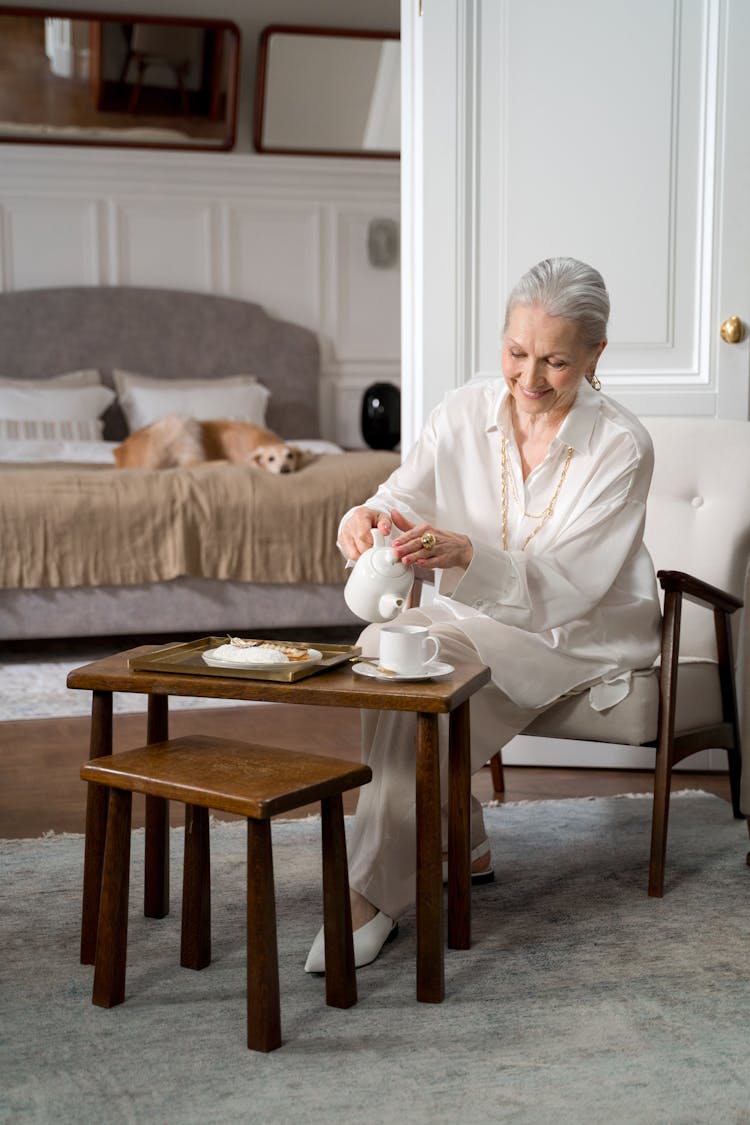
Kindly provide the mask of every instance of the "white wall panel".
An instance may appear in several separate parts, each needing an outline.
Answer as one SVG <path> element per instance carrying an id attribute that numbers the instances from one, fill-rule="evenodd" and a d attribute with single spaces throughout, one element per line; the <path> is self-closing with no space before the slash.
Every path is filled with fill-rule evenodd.
<path id="1" fill-rule="evenodd" d="M 330 431 L 338 435 L 336 440 L 347 449 L 363 448 L 365 444 L 362 438 L 360 424 L 362 399 L 364 390 L 371 380 L 365 380 L 341 377 L 331 381 L 327 397 L 330 414 L 327 420 Z"/>
<path id="2" fill-rule="evenodd" d="M 396 360 L 400 353 L 400 290 L 393 278 L 398 275 L 397 264 L 391 267 L 377 267 L 370 264 L 368 256 L 368 228 L 372 217 L 398 220 L 398 214 L 386 213 L 374 217 L 371 212 L 354 212 L 342 209 L 338 214 L 336 228 L 336 288 L 334 343 L 336 357 L 343 362 L 353 362 L 371 359 Z"/>
<path id="3" fill-rule="evenodd" d="M 206 292 L 213 290 L 216 270 L 211 206 L 207 203 L 154 198 L 149 196 L 116 202 L 114 209 L 116 259 L 114 265 L 116 284 L 177 288 Z"/>
<path id="4" fill-rule="evenodd" d="M 97 206 L 92 199 L 63 199 L 32 195 L 25 198 L 6 198 L 3 202 L 3 279 L 5 288 L 20 289 L 46 287 L 64 284 L 75 285 L 98 284 L 101 279 L 98 245 Z"/>
<path id="5" fill-rule="evenodd" d="M 283 316 L 313 329 L 319 328 L 321 309 L 321 218 L 318 208 L 289 203 L 281 206 L 265 201 L 248 206 L 231 206 L 229 222 L 229 275 L 232 296 L 261 303 L 271 314 Z"/>
<path id="6" fill-rule="evenodd" d="M 616 309 L 617 338 L 630 342 L 667 344 L 671 331 L 669 299 L 673 135 L 676 112 L 673 75 L 674 4 L 637 0 L 615 3 L 582 3 L 574 21 L 564 6 L 544 5 L 544 37 L 535 34 L 541 14 L 539 4 L 510 5 L 506 60 L 505 118 L 508 147 L 504 190 L 507 201 L 503 259 L 509 284 L 543 256 L 568 253 L 599 264 L 612 284 L 642 274 L 639 287 L 621 286 L 628 303 Z M 541 78 L 548 96 L 547 84 L 558 67 L 566 79 L 554 78 L 556 97 L 533 97 Z M 606 38 L 618 44 L 618 51 L 603 55 L 599 47 Z M 642 36 L 643 20 L 648 20 L 649 36 Z"/>
<path id="7" fill-rule="evenodd" d="M 709 103 L 704 62 L 707 30 L 703 5 L 670 0 L 655 5 L 649 0 L 577 0 L 574 19 L 568 7 L 532 0 L 507 6 L 503 48 L 502 129 L 504 148 L 501 194 L 503 219 L 500 232 L 501 303 L 516 278 L 541 257 L 569 254 L 595 263 L 605 276 L 613 303 L 609 348 L 600 364 L 602 373 L 622 385 L 707 381 L 707 371 L 699 369 L 701 272 L 711 264 L 703 261 L 704 218 L 699 207 L 706 160 L 711 159 L 702 119 Z M 604 43 L 617 44 L 617 50 L 602 50 Z"/>

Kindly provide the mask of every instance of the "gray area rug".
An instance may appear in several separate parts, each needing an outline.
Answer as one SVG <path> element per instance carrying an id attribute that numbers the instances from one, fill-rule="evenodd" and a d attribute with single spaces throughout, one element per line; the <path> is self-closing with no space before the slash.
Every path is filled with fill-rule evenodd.
<path id="1" fill-rule="evenodd" d="M 115 644 L 105 648 L 91 648 L 73 656 L 49 658 L 44 654 L 0 654 L 0 721 L 86 716 L 91 714 L 91 692 L 66 688 L 66 681 L 69 671 L 117 651 L 119 647 Z M 253 706 L 240 701 L 205 699 L 170 696 L 170 708 L 176 710 L 189 710 L 233 706 Z M 147 708 L 147 696 L 116 692 L 113 696 L 113 709 L 116 714 L 145 712 Z"/>
<path id="2" fill-rule="evenodd" d="M 0 646 L 0 721 L 89 716 L 91 711 L 91 692 L 67 689 L 66 682 L 68 673 L 73 669 L 110 655 L 148 642 L 148 638 L 115 638 L 99 640 L 76 639 L 56 642 L 30 642 Z M 189 710 L 213 708 L 253 706 L 258 705 L 235 700 L 207 699 L 171 696 L 170 710 Z M 358 630 L 354 628 L 320 627 L 309 632 L 309 639 L 348 644 L 355 643 Z M 147 696 L 129 693 L 113 693 L 113 708 L 115 713 L 146 712 Z M 259 637 L 267 635 L 283 639 L 300 639 L 299 630 L 255 631 Z M 165 643 L 163 638 L 154 643 Z"/>
<path id="3" fill-rule="evenodd" d="M 440 1006 L 415 1002 L 415 920 L 410 913 L 378 961 L 358 973 L 359 1004 L 348 1012 L 325 1007 L 323 978 L 303 974 L 302 964 L 321 917 L 319 822 L 274 822 L 284 1046 L 267 1057 L 245 1049 L 244 824 L 217 825 L 212 835 L 214 961 L 201 973 L 179 968 L 179 895 L 182 831 L 173 829 L 173 912 L 163 921 L 142 918 L 142 833 L 135 834 L 126 1002 L 110 1011 L 91 1006 L 92 969 L 77 962 L 83 840 L 79 835 L 0 843 L 0 1011 L 0 1120 L 7 1122 L 117 1123 L 340 1122 L 583 1123 L 737 1123 L 750 1121 L 750 1067 L 748 1060 L 750 893 L 746 828 L 719 798 L 693 793 L 673 800 L 667 893 L 661 901 L 645 895 L 651 801 L 620 797 L 497 806 L 486 811 L 498 881 L 473 890 L 473 949 L 446 953 L 447 1000 Z"/>

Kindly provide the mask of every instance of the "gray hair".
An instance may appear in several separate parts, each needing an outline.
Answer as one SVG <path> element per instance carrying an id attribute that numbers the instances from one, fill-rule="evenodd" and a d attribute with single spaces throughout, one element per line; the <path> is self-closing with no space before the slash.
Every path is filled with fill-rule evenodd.
<path id="1" fill-rule="evenodd" d="M 594 348 L 606 339 L 610 302 L 603 278 L 597 270 L 583 262 L 569 257 L 557 257 L 543 260 L 526 272 L 517 283 L 508 298 L 504 328 L 506 330 L 512 309 L 518 305 L 538 305 L 549 315 L 574 321 L 579 325 L 584 345 Z"/>

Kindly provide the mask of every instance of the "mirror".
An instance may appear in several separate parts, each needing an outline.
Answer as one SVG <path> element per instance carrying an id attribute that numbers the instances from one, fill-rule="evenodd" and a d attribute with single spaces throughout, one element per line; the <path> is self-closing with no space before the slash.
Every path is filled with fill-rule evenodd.
<path id="1" fill-rule="evenodd" d="M 239 58 L 239 30 L 231 21 L 128 15 L 107 15 L 81 11 L 28 9 L 0 6 L 0 141 L 18 143 L 57 143 L 161 148 L 230 149 L 235 141 Z"/>
<path id="2" fill-rule="evenodd" d="M 254 142 L 257 151 L 266 153 L 399 158 L 400 146 L 400 45 L 398 33 L 273 25 L 265 29 L 260 36 L 257 77 Z"/>

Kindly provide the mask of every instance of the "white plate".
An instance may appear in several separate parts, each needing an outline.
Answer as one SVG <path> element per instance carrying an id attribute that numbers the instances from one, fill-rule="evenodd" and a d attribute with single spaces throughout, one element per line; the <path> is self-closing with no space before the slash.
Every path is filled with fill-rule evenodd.
<path id="1" fill-rule="evenodd" d="M 380 670 L 376 665 L 363 662 L 353 664 L 352 669 L 355 674 L 385 682 L 419 682 L 449 675 L 455 671 L 454 667 L 448 664 L 437 661 L 431 661 L 425 667 L 424 672 L 417 674 L 407 674 L 387 673 Z"/>
<path id="2" fill-rule="evenodd" d="M 289 668 L 299 669 L 308 667 L 322 660 L 322 653 L 310 647 L 307 651 L 308 658 L 304 660 L 287 661 L 283 663 L 275 662 L 264 662 L 260 663 L 243 661 L 234 661 L 215 656 L 210 648 L 201 654 L 204 662 L 213 667 L 225 667 L 250 671 L 283 670 Z"/>

